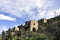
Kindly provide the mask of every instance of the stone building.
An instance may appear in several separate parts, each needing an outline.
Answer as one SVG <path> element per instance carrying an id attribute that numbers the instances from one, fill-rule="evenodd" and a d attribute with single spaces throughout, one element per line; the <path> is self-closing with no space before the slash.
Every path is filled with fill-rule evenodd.
<path id="1" fill-rule="evenodd" d="M 15 31 L 19 31 L 19 28 L 17 27 L 15 27 Z"/>
<path id="2" fill-rule="evenodd" d="M 46 20 L 45 18 L 40 20 L 36 21 L 38 20 L 34 20 L 26 21 L 25 24 L 25 28 L 30 31 L 37 31 L 40 26 L 40 23 L 46 23 L 47 22 L 47 18 Z M 39 23 L 39 21 L 40 21 L 40 22 Z"/>
<path id="3" fill-rule="evenodd" d="M 37 31 L 40 27 L 42 24 L 42 23 L 46 23 L 47 21 L 47 19 L 43 18 L 45 19 L 38 20 L 34 20 L 26 21 L 24 26 L 22 25 L 20 25 L 12 29 L 14 31 L 26 31 L 24 30 L 29 31 Z"/>
<path id="4" fill-rule="evenodd" d="M 30 31 L 37 31 L 38 29 L 38 21 L 34 20 L 31 20 L 30 23 Z"/>
<path id="5" fill-rule="evenodd" d="M 25 24 L 25 28 L 30 31 L 37 31 L 38 29 L 38 21 L 34 20 L 29 20 L 31 21 L 27 21 Z"/>
<path id="6" fill-rule="evenodd" d="M 43 20 L 43 23 L 46 23 L 47 21 L 47 19 L 45 17 Z"/>

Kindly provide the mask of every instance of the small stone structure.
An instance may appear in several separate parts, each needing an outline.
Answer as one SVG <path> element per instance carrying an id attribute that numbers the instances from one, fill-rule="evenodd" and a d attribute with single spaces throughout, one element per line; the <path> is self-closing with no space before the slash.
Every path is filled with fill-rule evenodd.
<path id="1" fill-rule="evenodd" d="M 15 31 L 19 31 L 19 28 L 17 27 L 15 27 Z"/>
<path id="2" fill-rule="evenodd" d="M 47 21 L 46 17 L 45 19 L 44 17 L 43 22 L 46 23 Z"/>
<path id="3" fill-rule="evenodd" d="M 37 31 L 38 29 L 38 21 L 34 20 L 31 20 L 30 23 L 30 31 Z"/>

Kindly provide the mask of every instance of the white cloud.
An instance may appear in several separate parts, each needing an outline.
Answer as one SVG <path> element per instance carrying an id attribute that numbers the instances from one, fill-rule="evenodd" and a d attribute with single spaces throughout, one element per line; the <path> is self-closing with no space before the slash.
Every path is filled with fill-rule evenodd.
<path id="1" fill-rule="evenodd" d="M 57 16 L 60 15 L 60 9 L 56 9 L 55 12 L 56 10 L 56 14 Z"/>
<path id="2" fill-rule="evenodd" d="M 38 20 L 44 18 L 45 15 L 45 11 L 41 11 L 43 12 L 40 12 L 36 15 L 34 15 L 30 18 L 33 20 Z"/>
<path id="3" fill-rule="evenodd" d="M 4 20 L 15 21 L 17 19 L 7 16 L 3 15 L 5 14 L 0 14 L 0 20 Z"/>
<path id="4" fill-rule="evenodd" d="M 49 10 L 47 14 L 46 13 L 46 18 L 49 19 L 60 15 L 60 9 L 55 9 L 57 10 Z"/>
<path id="5" fill-rule="evenodd" d="M 1 5 L 0 5 L 0 8 L 2 8 L 2 10 L 8 12 L 9 14 L 16 16 L 16 17 L 21 17 L 21 18 L 31 18 L 31 19 L 36 19 L 36 18 L 39 19 L 40 18 L 40 19 L 43 18 L 46 12 L 49 13 L 50 10 L 52 9 L 49 9 L 49 8 L 52 8 L 53 9 L 53 7 L 56 7 L 54 6 L 56 1 L 55 0 L 0 0 L 0 3 Z M 38 13 L 35 14 L 36 11 L 32 11 L 33 8 L 37 7 L 39 10 L 38 10 Z M 48 7 L 50 7 L 48 8 Z M 36 10 L 36 9 L 35 9 Z M 48 10 L 47 9 L 48 9 Z M 49 10 L 49 11 L 48 10 Z M 36 15 L 37 14 L 37 15 Z M 49 15 L 50 15 L 50 14 Z"/>
<path id="6" fill-rule="evenodd" d="M 48 19 L 55 17 L 54 12 L 54 10 L 50 10 L 49 12 L 48 10 L 48 15 L 47 13 L 45 17 Z"/>
<path id="7" fill-rule="evenodd" d="M 8 12 L 8 13 L 18 17 L 23 17 L 25 15 L 32 16 L 30 15 L 35 15 L 33 11 L 32 10 L 31 12 L 32 8 L 36 7 L 40 7 L 38 8 L 42 7 L 45 2 L 42 0 L 26 0 L 28 1 L 24 0 L 0 0 L 0 3 L 2 3 L 0 6 L 2 9 L 3 10 Z"/>

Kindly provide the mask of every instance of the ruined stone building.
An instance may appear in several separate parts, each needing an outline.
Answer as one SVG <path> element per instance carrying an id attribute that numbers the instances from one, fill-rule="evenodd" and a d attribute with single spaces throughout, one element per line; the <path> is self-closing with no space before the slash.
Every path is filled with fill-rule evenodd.
<path id="1" fill-rule="evenodd" d="M 40 24 L 41 23 L 46 23 L 47 21 L 47 19 L 43 18 L 45 19 L 38 20 L 34 20 L 26 21 L 24 27 L 21 27 L 20 29 L 24 28 L 24 30 L 32 31 L 36 31 L 39 30 Z M 15 27 L 15 30 L 18 31 L 19 30 L 19 27 Z"/>

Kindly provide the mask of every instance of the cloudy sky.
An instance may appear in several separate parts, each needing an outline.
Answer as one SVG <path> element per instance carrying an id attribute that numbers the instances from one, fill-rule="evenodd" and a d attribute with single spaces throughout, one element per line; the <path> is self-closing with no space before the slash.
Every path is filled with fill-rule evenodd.
<path id="1" fill-rule="evenodd" d="M 48 18 L 46 19 L 52 18 L 58 15 L 60 15 L 60 0 L 0 0 L 0 32 L 1 34 L 2 30 L 6 30 L 5 31 L 9 28 L 12 28 L 17 25 L 24 24 L 26 22 L 24 21 L 33 20 L 38 20 L 44 18 Z"/>

